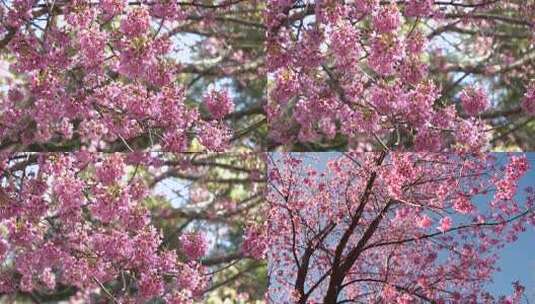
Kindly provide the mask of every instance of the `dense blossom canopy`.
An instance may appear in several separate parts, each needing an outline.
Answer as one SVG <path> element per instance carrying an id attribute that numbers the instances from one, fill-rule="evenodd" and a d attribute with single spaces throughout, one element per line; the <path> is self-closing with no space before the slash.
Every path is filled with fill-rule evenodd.
<path id="1" fill-rule="evenodd" d="M 255 220 L 262 207 L 261 201 L 263 160 L 255 155 L 237 155 L 233 156 L 199 155 L 193 158 L 189 155 L 105 154 L 80 152 L 71 154 L 16 154 L 2 155 L 0 162 L 0 223 L 2 230 L 0 241 L 0 290 L 2 294 L 31 296 L 35 301 L 77 299 L 88 302 L 101 300 L 123 303 L 144 303 L 152 299 L 164 300 L 168 303 L 188 303 L 205 298 L 207 293 L 226 284 L 229 276 L 235 276 L 235 268 L 246 273 L 263 265 L 255 260 L 262 258 L 265 247 L 260 234 L 251 232 L 259 227 Z M 188 201 L 169 204 L 171 190 L 167 190 L 167 198 L 162 199 L 161 184 L 167 180 L 166 188 L 177 189 L 187 185 Z M 234 184 L 248 191 L 246 195 L 235 193 Z M 197 200 L 199 191 L 204 191 L 202 202 Z M 247 281 L 239 288 L 247 293 Z M 182 180 L 169 183 L 173 176 Z M 230 188 L 229 180 L 234 183 Z"/>
<path id="2" fill-rule="evenodd" d="M 532 126 L 533 116 L 530 85 L 535 75 L 532 62 L 534 51 L 535 3 L 531 1 L 449 1 L 417 0 L 395 1 L 363 0 L 340 1 L 334 0 L 269 0 L 266 16 L 267 36 L 267 65 L 270 81 L 267 113 L 271 128 L 270 135 L 275 145 L 284 145 L 289 149 L 309 150 L 320 149 L 343 149 L 376 150 L 384 145 L 401 147 L 419 151 L 470 150 L 488 150 L 492 145 L 509 144 L 506 136 L 527 125 Z M 516 142 L 516 146 L 523 148 L 531 144 Z M 525 91 L 527 96 L 524 102 L 521 96 Z"/>
<path id="3" fill-rule="evenodd" d="M 317 169 L 322 163 L 309 155 L 275 155 L 269 165 L 269 180 L 268 201 L 270 208 L 268 240 L 271 281 L 269 298 L 274 303 L 477 303 L 496 303 L 484 288 L 495 272 L 499 249 L 517 239 L 518 234 L 535 225 L 535 193 L 533 188 L 523 189 L 522 200 L 517 200 L 518 181 L 529 169 L 529 164 L 525 156 L 484 155 L 479 157 L 450 154 L 418 153 L 349 153 L 330 160 L 325 169 Z M 499 303 L 519 303 L 522 287 L 516 283 L 514 295 L 501 299 Z"/>
<path id="4" fill-rule="evenodd" d="M 233 88 L 237 86 L 221 79 L 231 80 L 242 86 L 257 86 L 258 78 L 252 76 L 262 71 L 261 53 L 258 49 L 243 47 L 235 42 L 248 35 L 252 42 L 263 33 L 261 25 L 255 23 L 255 19 L 261 19 L 259 4 L 255 1 L 192 2 L 179 4 L 175 1 L 128 1 L 124 0 L 88 1 L 83 0 L 67 1 L 5 0 L 0 7 L 0 63 L 2 69 L 9 67 L 9 73 L 0 72 L 0 86 L 7 89 L 0 91 L 0 147 L 21 150 L 69 150 L 85 147 L 95 150 L 135 150 L 150 147 L 173 152 L 197 150 L 225 150 L 243 135 L 238 128 L 260 120 L 248 117 L 259 113 L 259 100 L 246 100 L 247 92 L 228 93 L 225 87 Z M 208 83 L 214 87 L 211 91 L 207 91 Z M 200 82 L 202 93 L 198 93 Z M 241 19 L 234 18 L 238 13 Z"/>

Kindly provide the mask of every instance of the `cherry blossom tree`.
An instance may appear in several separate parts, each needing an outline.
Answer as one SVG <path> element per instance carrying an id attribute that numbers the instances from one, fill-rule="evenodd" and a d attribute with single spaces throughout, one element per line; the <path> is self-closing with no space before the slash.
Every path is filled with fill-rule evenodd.
<path id="1" fill-rule="evenodd" d="M 267 67 L 269 80 L 267 114 L 270 126 L 270 146 L 295 151 L 356 149 L 365 151 L 397 146 L 414 151 L 455 151 L 501 149 L 532 149 L 534 145 L 529 135 L 533 128 L 534 47 L 535 5 L 533 1 L 508 0 L 504 1 L 483 0 L 465 1 L 414 0 L 390 1 L 367 0 L 269 0 L 266 14 L 267 38 Z"/>
<path id="2" fill-rule="evenodd" d="M 0 163 L 0 222 L 2 232 L 0 238 L 0 293 L 4 299 L 29 299 L 35 302 L 64 300 L 97 303 L 145 303 L 151 301 L 171 303 L 192 303 L 200 301 L 224 288 L 236 290 L 240 298 L 252 302 L 263 298 L 264 280 L 252 281 L 242 279 L 247 276 L 265 277 L 263 226 L 262 216 L 263 210 L 264 161 L 262 155 L 250 154 L 106 154 L 79 152 L 66 154 L 37 154 L 25 153 L 3 154 Z"/>
<path id="3" fill-rule="evenodd" d="M 128 151 L 148 149 L 173 152 L 208 150 L 220 151 L 245 145 L 249 147 L 253 145 L 258 150 L 262 143 L 261 135 L 266 126 L 262 112 L 264 77 L 257 77 L 263 74 L 263 49 L 262 1 L 227 0 L 223 1 L 133 1 L 119 0 L 85 1 L 14 0 L 0 2 L 0 65 L 2 70 L 0 78 L 0 149 L 14 151 L 71 151 L 83 148 L 99 151 Z"/>
<path id="4" fill-rule="evenodd" d="M 422 0 L 381 1 L 377 0 L 234 0 L 212 1 L 125 0 L 85 1 L 16 0 L 0 2 L 0 63 L 10 71 L 0 73 L 0 148 L 23 151 L 76 150 L 82 148 L 105 151 L 153 150 L 168 151 L 228 150 L 243 146 L 257 150 L 273 149 L 302 150 L 343 149 L 376 150 L 387 146 L 423 151 L 457 151 L 499 149 L 532 149 L 535 145 L 529 135 L 535 128 L 533 105 L 533 49 L 534 4 L 532 0 L 492 0 L 458 1 Z"/>
<path id="5" fill-rule="evenodd" d="M 533 188 L 527 188 L 522 200 L 517 199 L 519 179 L 529 170 L 529 163 L 524 155 L 483 154 L 479 155 L 436 153 L 360 153 L 350 152 L 331 159 L 322 170 L 312 154 L 271 154 L 268 172 L 269 187 L 267 200 L 270 207 L 268 235 L 270 284 L 269 301 L 275 303 L 520 303 L 524 287 L 516 282 L 512 296 L 495 299 L 483 288 L 497 270 L 496 264 L 500 248 L 516 240 L 519 233 L 535 226 L 535 193 Z"/>

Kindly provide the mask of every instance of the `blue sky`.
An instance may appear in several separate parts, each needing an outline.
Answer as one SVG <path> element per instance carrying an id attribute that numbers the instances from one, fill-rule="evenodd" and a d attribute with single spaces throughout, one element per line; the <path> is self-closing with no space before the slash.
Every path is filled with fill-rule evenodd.
<path id="1" fill-rule="evenodd" d="M 498 265 L 503 270 L 495 274 L 493 283 L 489 284 L 489 291 L 495 294 L 507 294 L 511 292 L 511 282 L 518 280 L 526 287 L 527 296 L 530 303 L 535 303 L 535 229 L 531 227 L 521 235 L 518 241 L 503 249 L 500 254 L 501 258 Z M 520 189 L 530 185 L 535 187 L 535 153 L 527 153 L 531 166 L 529 171 L 520 182 Z M 519 193 L 516 198 L 520 200 L 526 195 L 523 193 Z"/>
<path id="2" fill-rule="evenodd" d="M 499 252 L 500 258 L 498 265 L 501 271 L 494 273 L 493 282 L 489 283 L 487 290 L 492 294 L 496 296 L 503 295 L 510 295 L 512 292 L 512 282 L 519 280 L 526 288 L 526 296 L 530 303 L 535 303 L 535 228 L 529 226 L 527 231 L 520 235 L 519 239 L 514 243 L 510 244 Z M 305 162 L 320 170 L 324 169 L 329 160 L 338 157 L 340 153 L 331 152 L 327 153 L 301 153 L 301 157 L 303 157 Z M 529 172 L 522 178 L 519 185 L 519 190 L 531 185 L 535 187 L 535 153 L 526 153 L 531 165 Z M 498 153 L 497 156 L 505 162 L 507 155 L 506 153 Z M 521 190 L 517 195 L 516 199 L 521 200 L 526 196 Z M 281 157 L 277 153 L 273 153 L 274 158 Z M 483 197 L 478 198 L 482 204 L 485 198 Z"/>

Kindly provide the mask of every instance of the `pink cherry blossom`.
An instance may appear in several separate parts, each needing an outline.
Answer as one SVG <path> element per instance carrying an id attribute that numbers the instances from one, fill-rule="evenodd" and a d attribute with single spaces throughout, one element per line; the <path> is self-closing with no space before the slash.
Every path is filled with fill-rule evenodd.
<path id="1" fill-rule="evenodd" d="M 466 214 L 472 212 L 474 208 L 472 204 L 468 198 L 463 196 L 462 196 L 455 200 L 453 207 L 453 209 L 460 213 Z"/>
<path id="2" fill-rule="evenodd" d="M 232 95 L 242 94 L 241 89 L 258 80 L 250 77 L 263 74 L 255 68 L 241 68 L 261 56 L 261 52 L 249 52 L 250 46 L 230 48 L 225 34 L 202 37 L 191 46 L 177 37 L 193 30 L 200 33 L 215 28 L 222 33 L 229 31 L 234 18 L 222 18 L 223 15 L 232 15 L 237 11 L 252 11 L 259 9 L 260 3 L 224 3 L 216 5 L 200 6 L 170 1 L 155 1 L 135 3 L 122 0 L 109 0 L 92 3 L 80 0 L 54 3 L 54 9 L 46 10 L 31 1 L 10 1 L 0 12 L 0 48 L 8 53 L 9 60 L 0 63 L 7 68 L 0 76 L 0 82 L 6 86 L 5 94 L 0 94 L 0 138 L 2 148 L 33 151 L 40 145 L 40 150 L 58 150 L 87 149 L 93 151 L 121 151 L 157 149 L 176 152 L 209 150 L 208 146 L 217 150 L 228 150 L 234 127 L 242 126 L 237 121 L 257 114 L 259 105 L 261 97 L 251 93 L 243 94 L 245 113 L 222 120 L 236 110 Z M 207 57 L 200 46 L 209 44 L 216 39 L 214 54 L 222 57 L 222 64 L 215 64 L 211 73 L 206 73 L 205 58 L 185 61 L 179 53 L 187 51 L 193 57 Z M 205 83 L 219 84 L 223 79 L 232 81 L 228 90 L 210 89 Z M 181 24 L 195 20 L 193 28 L 185 29 Z M 59 18 L 62 22 L 50 22 L 45 26 L 41 21 Z M 204 85 L 199 89 L 192 85 L 198 80 Z M 261 13 L 246 18 L 261 20 Z M 255 134 L 249 132 L 238 140 Z M 205 115 L 205 107 L 210 115 Z M 260 128 L 262 124 L 252 124 Z"/>
<path id="3" fill-rule="evenodd" d="M 426 17 L 433 13 L 433 0 L 408 0 L 404 11 L 407 16 L 416 17 Z"/>
<path id="4" fill-rule="evenodd" d="M 227 91 L 219 91 L 211 90 L 204 98 L 204 102 L 208 110 L 214 119 L 221 119 L 232 112 L 234 109 L 234 104 Z"/>
<path id="5" fill-rule="evenodd" d="M 44 272 L 40 275 L 40 279 L 46 287 L 47 288 L 51 290 L 55 289 L 56 284 L 56 280 L 55 275 L 49 267 L 47 267 L 42 271 Z"/>
<path id="6" fill-rule="evenodd" d="M 204 235 L 200 233 L 188 233 L 190 234 L 185 234 L 180 237 L 181 247 L 183 251 L 189 258 L 193 260 L 197 260 L 204 256 L 206 253 L 208 245 Z"/>
<path id="7" fill-rule="evenodd" d="M 114 16 L 121 12 L 124 8 L 125 1 L 123 0 L 102 0 L 101 2 L 100 0 L 100 5 L 102 8 L 103 13 L 105 14 L 107 18 L 113 17 Z"/>
<path id="8" fill-rule="evenodd" d="M 385 33 L 394 31 L 400 26 L 401 22 L 401 16 L 398 9 L 397 5 L 393 4 L 388 6 L 381 6 L 377 13 L 373 18 L 373 22 L 374 28 L 378 33 Z"/>
<path id="9" fill-rule="evenodd" d="M 379 0 L 355 0 L 354 3 L 355 6 L 359 12 L 365 13 L 369 13 L 373 11 L 377 6 L 379 4 Z"/>
<path id="10" fill-rule="evenodd" d="M 432 223 L 432 221 L 430 217 L 426 215 L 424 215 L 419 219 L 418 226 L 421 228 L 427 229 L 427 228 L 431 227 Z"/>
<path id="11" fill-rule="evenodd" d="M 535 82 L 528 87 L 527 91 L 524 96 L 524 98 L 521 104 L 522 109 L 527 113 L 530 115 L 535 116 Z"/>
<path id="12" fill-rule="evenodd" d="M 472 116 L 475 116 L 485 110 L 489 107 L 489 103 L 488 98 L 485 92 L 482 88 L 466 87 L 461 93 L 460 97 L 463 108 L 466 113 Z"/>
<path id="13" fill-rule="evenodd" d="M 504 9 L 502 5 L 487 3 L 474 12 L 471 7 L 456 3 L 440 3 L 430 0 L 384 1 L 373 0 L 323 1 L 310 0 L 301 5 L 272 0 L 267 2 L 266 17 L 267 34 L 266 47 L 267 68 L 269 83 L 266 113 L 270 127 L 269 136 L 282 149 L 314 149 L 351 150 L 362 144 L 376 150 L 386 146 L 390 148 L 427 151 L 485 152 L 486 148 L 499 146 L 505 141 L 509 147 L 525 144 L 501 136 L 503 128 L 530 114 L 530 92 L 521 101 L 512 83 L 530 82 L 528 73 L 519 72 L 520 63 L 529 59 L 515 51 L 516 46 L 493 52 L 487 51 L 510 35 L 496 27 L 495 16 L 482 23 L 478 14 L 490 15 Z M 450 41 L 448 37 L 458 37 L 462 43 L 457 47 L 446 47 L 444 41 Z M 529 21 L 515 20 L 524 29 L 529 31 Z M 513 131 L 512 139 L 518 132 L 525 133 L 527 126 L 523 125 Z M 389 87 L 394 88 L 388 95 L 379 96 L 378 92 Z M 334 122 L 327 128 L 317 123 L 322 120 Z M 530 45 L 528 35 L 521 39 Z M 499 32 L 500 35 L 481 34 Z M 363 122 L 363 116 L 372 120 Z"/>
<path id="14" fill-rule="evenodd" d="M 253 219 L 261 205 L 260 195 L 254 193 L 264 181 L 260 171 L 263 161 L 253 154 L 233 155 L 203 155 L 152 153 L 115 153 L 109 154 L 81 151 L 70 153 L 0 153 L 0 217 L 4 228 L 0 243 L 0 258 L 3 268 L 0 278 L 0 289 L 8 296 L 26 298 L 30 292 L 43 297 L 50 295 L 67 300 L 137 303 L 168 300 L 175 303 L 187 303 L 202 302 L 212 286 L 213 271 L 220 267 L 230 257 L 238 256 L 237 261 L 258 258 L 262 264 L 266 249 L 264 229 L 260 220 L 258 224 Z M 242 225 L 244 217 L 251 217 L 244 248 L 226 249 L 218 248 L 212 257 L 207 238 L 215 235 L 209 230 L 194 232 L 177 231 L 176 223 L 189 216 L 193 224 L 221 226 L 224 221 L 226 231 Z M 171 207 L 172 198 L 155 194 L 160 181 L 170 181 L 176 173 L 210 193 L 205 202 Z M 227 178 L 244 179 L 240 192 L 253 196 L 242 203 L 218 191 L 228 187 Z M 224 236 L 217 236 L 215 244 L 226 247 L 233 240 Z M 218 276 L 224 278 L 231 274 L 223 269 L 216 270 Z M 237 205 L 232 211 L 224 209 L 231 204 Z M 65 288 L 78 290 L 79 294 L 73 291 L 65 294 Z M 198 179 L 213 179 L 208 185 Z M 178 184 L 166 186 L 181 188 Z"/>
<path id="15" fill-rule="evenodd" d="M 139 36 L 143 34 L 148 30 L 149 26 L 149 14 L 147 10 L 143 8 L 135 8 L 129 12 L 127 16 L 121 21 L 121 30 L 123 34 L 130 38 L 135 38 L 133 37 Z"/>
<path id="16" fill-rule="evenodd" d="M 266 243 L 267 243 L 265 233 L 265 227 L 259 226 L 248 226 L 245 232 L 244 241 L 242 245 L 242 249 L 244 253 L 254 258 L 259 260 L 264 258 L 266 254 L 267 250 Z"/>

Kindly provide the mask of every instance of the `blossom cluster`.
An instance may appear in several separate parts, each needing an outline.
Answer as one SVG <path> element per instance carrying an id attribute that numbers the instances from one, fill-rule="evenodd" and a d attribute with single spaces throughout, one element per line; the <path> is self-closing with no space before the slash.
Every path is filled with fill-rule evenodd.
<path id="1" fill-rule="evenodd" d="M 242 251 L 247 255 L 259 260 L 264 259 L 266 255 L 267 251 L 267 241 L 265 233 L 266 233 L 266 229 L 262 225 L 258 225 L 252 224 L 247 227 L 245 233 L 244 237 L 244 241 L 242 245 Z"/>
<path id="2" fill-rule="evenodd" d="M 387 145 L 418 151 L 485 151 L 489 143 L 489 133 L 484 114 L 494 109 L 489 100 L 492 93 L 483 81 L 479 86 L 462 82 L 473 70 L 466 70 L 464 77 L 450 76 L 451 67 L 444 64 L 442 56 L 444 45 L 431 39 L 452 26 L 447 19 L 458 18 L 459 23 L 469 22 L 474 9 L 455 3 L 441 5 L 431 0 L 397 1 L 357 0 L 353 1 L 307 1 L 302 6 L 290 1 L 268 1 L 267 16 L 268 36 L 266 41 L 268 74 L 273 81 L 268 90 L 267 116 L 271 126 L 270 137 L 274 142 L 291 147 L 295 144 L 310 147 L 343 147 L 347 149 L 374 150 Z M 531 113 L 531 96 L 528 92 L 522 106 L 527 114 Z M 482 5 L 483 10 L 492 10 L 493 4 Z M 441 79 L 452 77 L 452 87 Z"/>
<path id="3" fill-rule="evenodd" d="M 68 153 L 0 153 L 0 262 L 3 266 L 0 272 L 0 291 L 5 298 L 29 298 L 30 294 L 40 301 L 57 300 L 88 302 L 142 303 L 153 302 L 191 304 L 206 301 L 222 287 L 228 287 L 226 281 L 233 277 L 237 268 L 247 276 L 253 269 L 250 264 L 261 267 L 267 250 L 261 212 L 263 198 L 258 192 L 263 190 L 263 159 L 252 153 L 227 154 L 211 153 L 98 153 L 80 151 Z M 232 282 L 243 296 L 252 293 L 249 281 Z M 187 199 L 179 202 L 175 199 L 182 199 L 180 191 L 188 191 Z M 247 224 L 243 232 L 245 219 Z"/>
<path id="4" fill-rule="evenodd" d="M 214 14 L 213 9 L 177 5 L 172 1 L 157 1 L 135 5 L 122 1 L 100 1 L 94 4 L 86 1 L 72 1 L 54 6 L 65 20 L 48 22 L 45 29 L 33 21 L 48 14 L 48 8 L 38 9 L 40 5 L 37 1 L 11 1 L 7 10 L 0 10 L 0 33 L 7 34 L 5 49 L 9 52 L 9 56 L 0 60 L 9 63 L 10 74 L 1 76 L 9 83 L 6 94 L 0 93 L 0 140 L 3 146 L 34 150 L 35 145 L 58 146 L 65 151 L 75 147 L 84 147 L 94 150 L 112 149 L 129 150 L 153 146 L 172 152 L 190 151 L 193 142 L 200 143 L 203 149 L 219 151 L 227 149 L 233 131 L 225 118 L 234 109 L 233 101 L 226 92 L 212 91 L 209 96 L 218 96 L 205 101 L 212 116 L 205 117 L 199 109 L 203 103 L 202 98 L 188 91 L 187 82 L 182 81 L 188 72 L 182 57 L 173 55 L 181 48 L 167 28 L 184 25 L 191 15 L 209 18 Z M 51 20 L 58 17 L 50 15 Z"/>
<path id="5" fill-rule="evenodd" d="M 148 195 L 148 188 L 143 179 L 135 177 L 126 178 L 127 165 L 147 165 L 144 160 L 137 162 L 133 156 L 118 154 L 106 155 L 81 152 L 73 154 L 38 154 L 35 167 L 22 168 L 27 177 L 21 186 L 11 182 L 3 191 L 5 197 L 0 208 L 2 226 L 6 229 L 1 238 L 2 263 L 9 266 L 3 268 L 0 277 L 0 286 L 2 293 L 26 292 L 47 293 L 55 291 L 57 286 L 69 286 L 86 291 L 104 287 L 114 282 L 134 284 L 135 288 L 118 293 L 109 291 L 117 302 L 131 303 L 159 298 L 164 299 L 169 303 L 191 303 L 203 293 L 209 278 L 204 273 L 204 267 L 197 261 L 206 251 L 206 245 L 200 237 L 185 235 L 179 238 L 185 245 L 186 258 L 181 258 L 176 250 L 166 248 L 163 237 L 151 220 L 151 214 L 144 202 Z"/>
<path id="6" fill-rule="evenodd" d="M 488 97 L 486 95 L 485 91 L 481 88 L 466 87 L 461 94 L 460 98 L 463 106 L 464 111 L 471 116 L 475 116 L 487 109 L 489 105 Z"/>
<path id="7" fill-rule="evenodd" d="M 189 259 L 195 260 L 199 259 L 205 255 L 208 247 L 207 241 L 204 235 L 200 233 L 190 233 L 188 234 L 184 234 L 180 237 L 181 247 L 183 251 Z"/>
<path id="8" fill-rule="evenodd" d="M 530 115 L 535 117 L 535 82 L 532 82 L 529 86 L 523 100 L 521 105 L 524 111 Z"/>

